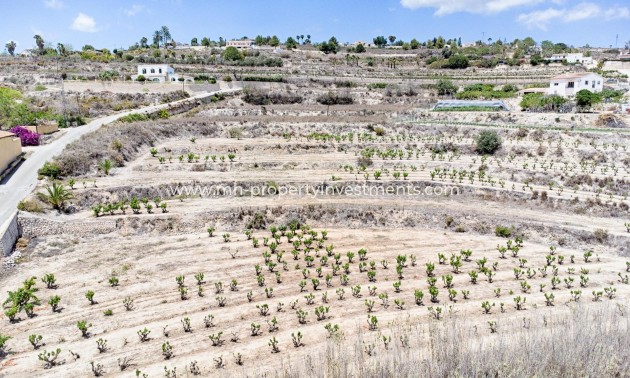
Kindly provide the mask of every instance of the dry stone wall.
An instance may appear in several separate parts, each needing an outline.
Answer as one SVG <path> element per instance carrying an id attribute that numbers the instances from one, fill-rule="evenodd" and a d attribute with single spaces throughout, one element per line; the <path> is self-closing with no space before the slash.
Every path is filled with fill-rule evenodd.
<path id="1" fill-rule="evenodd" d="M 62 222 L 34 216 L 20 212 L 17 217 L 17 221 L 20 231 L 22 237 L 30 238 L 49 235 L 62 235 L 60 234 L 74 235 L 78 237 L 88 236 L 92 236 L 96 234 L 105 234 L 113 232 L 117 230 L 117 221 L 114 219 L 97 219 L 86 221 L 66 221 Z"/>

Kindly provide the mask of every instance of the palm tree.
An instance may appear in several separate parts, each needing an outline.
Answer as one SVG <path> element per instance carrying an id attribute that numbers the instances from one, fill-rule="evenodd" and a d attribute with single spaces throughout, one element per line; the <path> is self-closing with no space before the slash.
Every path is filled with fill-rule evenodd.
<path id="1" fill-rule="evenodd" d="M 172 40 L 172 37 L 169 28 L 166 26 L 162 26 L 160 30 L 161 30 L 161 33 L 163 40 L 165 48 L 169 40 Z"/>
<path id="2" fill-rule="evenodd" d="M 35 35 L 34 38 L 40 55 L 43 55 L 44 53 L 44 48 L 45 44 L 43 38 L 39 35 Z"/>
<path id="3" fill-rule="evenodd" d="M 157 47 L 158 48 L 160 47 L 160 43 L 163 39 L 163 36 L 161 31 L 160 30 L 156 30 L 153 35 L 153 42 Z"/>
<path id="4" fill-rule="evenodd" d="M 64 44 L 60 43 L 58 43 L 57 48 L 59 55 L 64 56 L 68 55 L 67 54 L 67 50 Z"/>
<path id="5" fill-rule="evenodd" d="M 11 56 L 15 56 L 16 42 L 13 41 L 9 41 L 5 46 L 8 52 Z"/>
<path id="6" fill-rule="evenodd" d="M 73 198 L 72 193 L 66 189 L 64 185 L 56 182 L 52 182 L 54 183 L 50 186 L 46 187 L 46 193 L 42 192 L 37 193 L 37 195 L 41 200 L 46 202 L 50 204 L 55 209 L 59 211 L 63 208 L 66 202 Z"/>

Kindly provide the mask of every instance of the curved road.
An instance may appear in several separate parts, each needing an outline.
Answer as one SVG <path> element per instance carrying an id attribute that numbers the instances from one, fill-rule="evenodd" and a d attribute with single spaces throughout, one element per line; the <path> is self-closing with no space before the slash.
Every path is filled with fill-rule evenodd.
<path id="1" fill-rule="evenodd" d="M 43 164 L 62 152 L 67 145 L 77 140 L 81 137 L 98 129 L 102 126 L 112 122 L 123 116 L 135 113 L 151 113 L 177 103 L 197 99 L 205 98 L 218 93 L 227 93 L 239 91 L 240 87 L 199 94 L 185 99 L 163 104 L 155 105 L 116 114 L 96 119 L 83 126 L 67 129 L 65 134 L 49 144 L 36 147 L 34 151 L 9 177 L 5 184 L 0 185 L 0 234 L 8 220 L 12 219 L 12 215 L 16 212 L 18 203 L 30 193 L 37 186 L 37 172 Z"/>

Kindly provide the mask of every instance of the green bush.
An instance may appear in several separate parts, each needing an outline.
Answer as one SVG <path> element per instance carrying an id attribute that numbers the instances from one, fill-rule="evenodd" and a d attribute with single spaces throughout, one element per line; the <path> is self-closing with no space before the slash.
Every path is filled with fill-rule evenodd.
<path id="1" fill-rule="evenodd" d="M 80 126 L 87 124 L 85 120 L 82 116 L 78 115 L 69 115 L 71 116 L 67 116 L 66 115 L 65 120 L 63 116 L 58 117 L 58 120 L 57 120 L 59 128 L 66 128 L 73 125 Z"/>
<path id="2" fill-rule="evenodd" d="M 388 84 L 386 83 L 371 83 L 366 87 L 369 89 L 384 89 L 386 88 Z"/>
<path id="3" fill-rule="evenodd" d="M 54 180 L 58 179 L 61 175 L 61 169 L 56 163 L 47 161 L 44 164 L 38 171 L 38 175 L 47 177 Z"/>
<path id="4" fill-rule="evenodd" d="M 451 95 L 456 93 L 458 89 L 458 87 L 454 85 L 452 81 L 447 79 L 440 79 L 437 83 L 438 96 L 439 95 Z"/>
<path id="5" fill-rule="evenodd" d="M 495 235 L 499 237 L 509 238 L 512 234 L 512 230 L 510 228 L 502 226 L 496 226 L 495 231 Z"/>
<path id="6" fill-rule="evenodd" d="M 494 154 L 501 146 L 501 139 L 497 132 L 489 130 L 484 130 L 477 136 L 475 140 L 477 153 L 482 154 Z"/>
<path id="7" fill-rule="evenodd" d="M 208 82 L 211 84 L 215 84 L 216 82 L 216 78 L 214 77 L 202 74 L 194 77 L 194 80 L 197 81 Z"/>
<path id="8" fill-rule="evenodd" d="M 576 95 L 576 103 L 578 107 L 585 108 L 589 108 L 594 103 L 597 101 L 597 96 L 592 93 L 591 91 L 584 89 L 579 91 L 578 91 Z"/>
<path id="9" fill-rule="evenodd" d="M 138 113 L 133 113 L 128 115 L 119 118 L 119 122 L 130 123 L 142 121 L 146 121 L 150 119 L 147 115 Z"/>
<path id="10" fill-rule="evenodd" d="M 241 79 L 242 81 L 259 82 L 284 82 L 284 78 L 280 76 L 270 76 L 266 77 L 260 76 L 246 76 Z"/>
<path id="11" fill-rule="evenodd" d="M 335 84 L 338 87 L 349 88 L 353 88 L 357 86 L 358 85 L 354 82 L 346 80 L 342 81 L 336 81 Z"/>
<path id="12" fill-rule="evenodd" d="M 449 58 L 445 68 L 458 69 L 463 69 L 468 67 L 469 65 L 469 61 L 467 57 L 463 55 L 454 55 Z"/>
<path id="13" fill-rule="evenodd" d="M 168 119 L 170 117 L 170 113 L 165 109 L 160 109 L 157 114 L 158 118 L 163 119 Z"/>
<path id="14" fill-rule="evenodd" d="M 521 108 L 526 109 L 538 108 L 542 108 L 550 110 L 555 110 L 566 103 L 567 101 L 564 97 L 556 95 L 551 95 L 547 96 L 540 93 L 529 93 L 524 96 L 520 103 Z"/>
<path id="15" fill-rule="evenodd" d="M 515 86 L 511 85 L 506 85 L 500 90 L 494 90 L 494 86 L 490 84 L 474 84 L 465 87 L 463 92 L 457 93 L 456 96 L 457 99 L 477 99 L 482 98 L 489 99 L 493 98 L 497 99 L 515 97 L 518 90 Z"/>
<path id="16" fill-rule="evenodd" d="M 344 94 L 339 94 L 328 92 L 327 94 L 321 95 L 317 97 L 317 102 L 323 105 L 346 105 L 353 104 L 353 99 L 350 95 Z"/>
<path id="17" fill-rule="evenodd" d="M 228 46 L 223 53 L 223 57 L 225 60 L 232 61 L 239 61 L 243 59 L 243 55 L 242 54 L 237 48 L 233 46 Z"/>

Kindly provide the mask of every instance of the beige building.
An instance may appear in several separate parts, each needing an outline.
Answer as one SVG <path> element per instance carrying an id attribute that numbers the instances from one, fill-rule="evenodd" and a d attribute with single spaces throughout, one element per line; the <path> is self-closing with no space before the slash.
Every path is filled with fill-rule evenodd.
<path id="1" fill-rule="evenodd" d="M 11 164 L 15 159 L 19 157 L 22 152 L 21 142 L 19 137 L 12 133 L 5 131 L 0 130 L 0 174 L 2 174 Z"/>
<path id="2" fill-rule="evenodd" d="M 231 40 L 226 42 L 226 47 L 235 47 L 239 49 L 248 49 L 253 48 L 254 44 L 255 43 L 251 40 Z"/>

